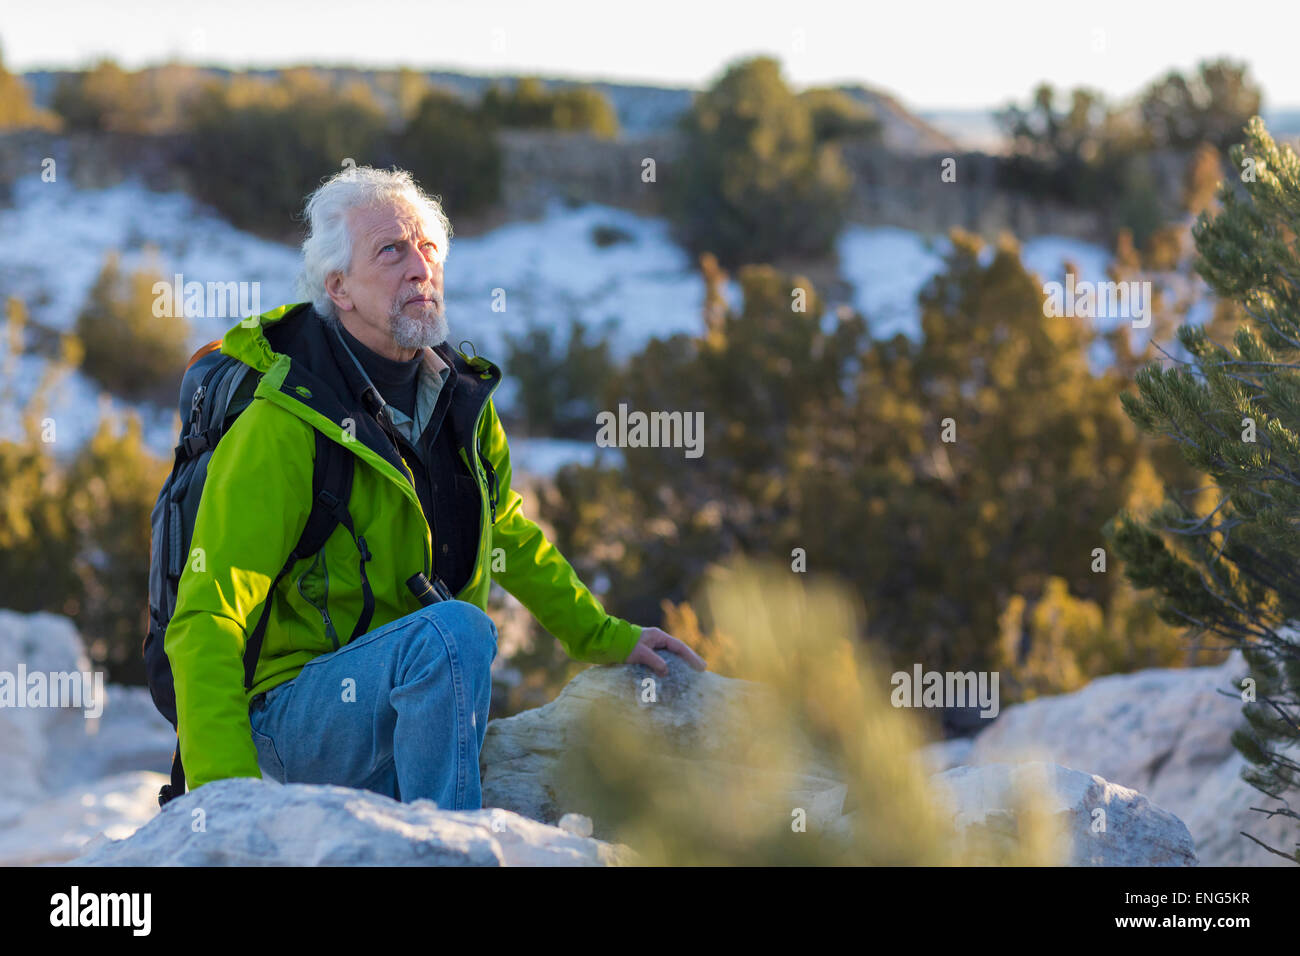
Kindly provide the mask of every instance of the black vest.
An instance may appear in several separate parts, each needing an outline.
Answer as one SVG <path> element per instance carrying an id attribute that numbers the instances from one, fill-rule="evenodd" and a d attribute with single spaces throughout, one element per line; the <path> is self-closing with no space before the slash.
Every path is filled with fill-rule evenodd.
<path id="1" fill-rule="evenodd" d="M 311 306 L 305 304 L 262 331 L 274 351 L 289 355 L 293 365 L 282 387 L 287 393 L 338 422 L 351 417 L 356 425 L 356 438 L 390 462 L 399 473 L 408 474 L 402 463 L 403 458 L 432 534 L 435 573 L 455 595 L 469 583 L 478 550 L 482 501 L 478 484 L 460 456 L 461 448 L 472 463 L 475 459 L 474 428 L 495 384 L 495 374 L 484 378 L 444 343 L 434 349 L 450 369 L 432 414 L 414 447 L 395 430 L 391 435 L 367 409 L 338 361 L 342 341 L 329 329 Z M 305 399 L 291 388 L 306 383 L 313 395 Z"/>

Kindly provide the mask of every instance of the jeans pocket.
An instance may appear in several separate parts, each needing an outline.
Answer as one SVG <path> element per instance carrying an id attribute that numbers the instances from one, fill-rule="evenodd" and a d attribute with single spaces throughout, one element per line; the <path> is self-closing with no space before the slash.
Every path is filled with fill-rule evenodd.
<path id="1" fill-rule="evenodd" d="M 259 767 L 263 774 L 281 783 L 285 783 L 285 773 L 283 763 L 271 737 L 252 727 L 252 737 L 257 751 Z"/>

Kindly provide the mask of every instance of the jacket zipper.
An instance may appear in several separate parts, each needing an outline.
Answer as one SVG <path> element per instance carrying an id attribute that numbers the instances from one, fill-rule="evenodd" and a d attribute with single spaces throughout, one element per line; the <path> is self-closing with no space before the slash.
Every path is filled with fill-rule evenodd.
<path id="1" fill-rule="evenodd" d="M 318 557 L 321 562 L 325 588 L 322 603 L 318 608 L 322 616 L 327 635 L 331 640 L 334 651 L 339 649 L 340 643 L 335 629 L 327 609 L 329 584 L 328 567 L 322 553 L 318 552 Z M 306 572 L 298 577 L 297 588 L 301 596 L 310 604 L 315 605 L 302 590 L 302 582 Z"/>
<path id="2" fill-rule="evenodd" d="M 479 446 L 479 440 L 478 436 L 483 414 L 493 395 L 500 383 L 499 377 L 492 385 L 479 407 L 472 431 L 472 438 L 476 454 L 476 459 L 482 459 L 478 452 Z M 482 530 L 480 530 L 480 538 L 476 556 L 476 561 L 471 573 L 470 580 L 474 580 L 480 570 L 481 558 L 483 551 Z M 479 477 L 484 479 L 480 488 L 481 497 L 486 489 L 486 480 L 482 475 L 481 469 L 473 469 L 479 472 Z M 492 524 L 495 524 L 495 501 L 493 497 L 490 501 Z M 469 465 L 467 453 L 462 445 L 460 451 L 468 469 Z"/>
<path id="3" fill-rule="evenodd" d="M 499 494 L 499 486 L 496 472 L 490 461 L 484 457 L 480 455 L 480 459 L 486 472 L 489 486 L 489 498 L 491 509 L 492 524 L 496 523 L 496 506 L 498 502 Z"/>
<path id="4" fill-rule="evenodd" d="M 326 607 L 322 606 L 321 611 L 327 634 L 331 640 L 334 650 L 338 650 L 340 646 L 339 640 Z"/>
<path id="5" fill-rule="evenodd" d="M 492 524 L 495 524 L 496 517 L 495 500 L 488 487 L 486 475 L 482 467 L 472 466 L 468 458 L 468 454 L 462 446 L 459 450 L 462 461 L 469 470 L 475 470 L 476 485 L 480 492 L 480 497 L 488 502 Z"/>

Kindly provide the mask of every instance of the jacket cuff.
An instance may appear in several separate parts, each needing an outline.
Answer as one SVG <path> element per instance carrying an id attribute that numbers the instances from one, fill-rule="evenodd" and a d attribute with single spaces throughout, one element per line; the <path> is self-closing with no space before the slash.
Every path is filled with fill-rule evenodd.
<path id="1" fill-rule="evenodd" d="M 611 620 L 616 624 L 615 636 L 607 652 L 603 657 L 602 663 L 623 663 L 639 641 L 642 631 L 641 627 L 611 615 Z"/>

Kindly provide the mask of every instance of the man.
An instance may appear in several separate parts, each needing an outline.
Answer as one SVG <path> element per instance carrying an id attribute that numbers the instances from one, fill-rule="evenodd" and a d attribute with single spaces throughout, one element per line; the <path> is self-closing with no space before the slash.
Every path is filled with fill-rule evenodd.
<path id="1" fill-rule="evenodd" d="M 335 175 L 309 198 L 299 291 L 306 300 L 242 322 L 223 337 L 221 349 L 263 373 L 250 406 L 234 421 L 212 455 L 192 538 L 191 554 L 204 558 L 187 563 L 164 644 L 174 674 L 181 758 L 192 788 L 225 777 L 266 775 L 283 782 L 333 783 L 374 790 L 404 801 L 426 798 L 449 810 L 481 806 L 478 757 L 486 727 L 498 632 L 484 611 L 493 578 L 515 595 L 576 660 L 641 663 L 666 674 L 656 648 L 676 652 L 699 670 L 706 666 L 685 644 L 656 628 L 641 628 L 606 613 L 565 559 L 523 513 L 514 489 L 508 445 L 491 397 L 502 375 L 495 364 L 450 350 L 443 304 L 443 275 L 451 228 L 439 204 L 419 189 L 408 173 L 360 167 Z M 298 561 L 270 596 L 271 584 L 303 531 L 312 500 L 316 430 L 356 455 L 348 523 L 339 524 L 318 554 Z M 244 691 L 243 649 L 267 599 L 273 603 L 250 692 Z M 420 572 L 456 597 L 423 607 L 406 582 Z"/>

